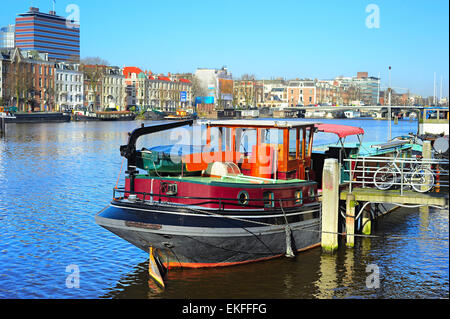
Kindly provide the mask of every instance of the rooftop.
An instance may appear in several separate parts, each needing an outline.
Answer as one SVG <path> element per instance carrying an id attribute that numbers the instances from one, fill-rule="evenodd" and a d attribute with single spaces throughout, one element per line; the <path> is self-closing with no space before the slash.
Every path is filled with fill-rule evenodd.
<path id="1" fill-rule="evenodd" d="M 244 127 L 265 128 L 295 128 L 300 127 L 313 126 L 320 123 L 301 121 L 295 120 L 291 121 L 275 120 L 218 120 L 216 121 L 206 121 L 205 124 L 209 126 L 230 127 L 228 126 L 239 127 Z"/>

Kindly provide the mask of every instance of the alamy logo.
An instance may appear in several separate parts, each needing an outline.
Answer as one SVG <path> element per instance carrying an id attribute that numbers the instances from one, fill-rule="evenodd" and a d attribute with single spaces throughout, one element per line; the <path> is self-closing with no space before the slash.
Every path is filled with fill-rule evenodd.
<path id="1" fill-rule="evenodd" d="M 80 288 L 80 270 L 78 265 L 68 265 L 66 268 L 66 273 L 70 273 L 66 278 L 66 287 L 70 289 L 76 288 L 76 289 Z"/>
<path id="2" fill-rule="evenodd" d="M 68 4 L 66 8 L 65 12 L 69 14 L 66 19 L 66 27 L 71 29 L 75 28 L 79 28 L 80 18 L 80 9 L 78 5 L 74 4 Z"/>
<path id="3" fill-rule="evenodd" d="M 378 289 L 380 286 L 380 271 L 378 266 L 374 264 L 370 264 L 366 266 L 366 273 L 370 273 L 369 274 L 366 279 L 366 287 L 370 289 Z"/>
<path id="4" fill-rule="evenodd" d="M 370 4 L 365 8 L 366 13 L 370 13 L 367 17 L 365 23 L 367 28 L 371 29 L 374 28 L 380 28 L 380 10 L 378 5 L 374 4 Z"/>

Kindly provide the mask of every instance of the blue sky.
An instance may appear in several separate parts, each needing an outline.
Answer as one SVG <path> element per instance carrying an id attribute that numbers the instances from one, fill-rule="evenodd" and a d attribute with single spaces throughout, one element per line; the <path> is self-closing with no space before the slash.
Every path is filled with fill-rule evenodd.
<path id="1" fill-rule="evenodd" d="M 286 77 L 330 79 L 340 75 L 353 76 L 359 71 L 365 71 L 374 76 L 380 74 L 383 84 L 388 84 L 388 66 L 392 65 L 392 87 L 409 88 L 412 92 L 423 95 L 433 95 L 433 76 L 436 71 L 437 93 L 439 97 L 441 75 L 443 79 L 443 95 L 448 97 L 449 69 L 449 10 L 448 1 L 435 0 L 429 1 L 328 0 L 316 1 L 288 0 L 271 1 L 257 0 L 192 0 L 188 1 L 134 0 L 125 1 L 105 0 L 56 0 L 56 13 L 67 17 L 66 8 L 72 3 L 79 7 L 81 27 L 81 56 L 99 56 L 118 66 L 137 66 L 157 73 L 194 72 L 197 67 L 219 68 L 225 64 L 236 78 L 245 73 L 255 74 L 259 78 Z M 14 23 L 16 14 L 26 12 L 32 4 L 47 13 L 52 7 L 52 0 L 31 0 L 3 1 L 0 13 L 0 25 Z M 379 28 L 367 28 L 366 19 L 374 11 L 366 12 L 366 7 L 373 3 L 379 7 Z"/>

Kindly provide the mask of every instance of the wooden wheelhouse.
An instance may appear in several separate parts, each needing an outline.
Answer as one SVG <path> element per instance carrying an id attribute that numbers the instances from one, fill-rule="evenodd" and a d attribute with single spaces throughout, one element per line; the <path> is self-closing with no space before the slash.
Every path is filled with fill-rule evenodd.
<path id="1" fill-rule="evenodd" d="M 206 123 L 206 146 L 223 156 L 217 159 L 226 162 L 233 162 L 239 165 L 243 174 L 259 178 L 278 179 L 284 180 L 295 179 L 308 180 L 311 166 L 311 156 L 315 123 L 299 121 L 284 121 L 262 120 L 253 121 L 245 120 L 229 120 L 225 121 L 211 121 Z"/>

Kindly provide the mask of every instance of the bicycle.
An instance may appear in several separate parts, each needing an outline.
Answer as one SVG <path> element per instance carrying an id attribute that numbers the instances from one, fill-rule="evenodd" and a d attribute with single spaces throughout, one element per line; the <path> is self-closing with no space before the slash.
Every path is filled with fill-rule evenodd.
<path id="1" fill-rule="evenodd" d="M 395 157 L 392 162 L 383 167 L 379 168 L 374 174 L 373 181 L 376 187 L 381 190 L 388 190 L 394 185 L 402 182 L 401 178 L 403 177 L 403 183 L 407 185 L 409 184 L 414 190 L 421 193 L 425 193 L 429 191 L 433 188 L 435 181 L 435 175 L 430 169 L 420 163 L 422 156 L 416 155 L 416 162 L 412 163 L 408 169 L 402 171 L 396 163 L 396 161 L 401 151 L 397 151 Z"/>

